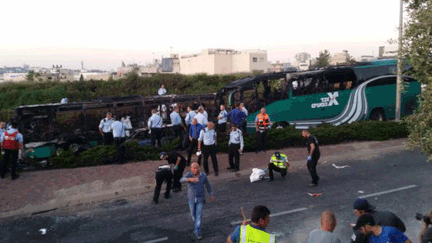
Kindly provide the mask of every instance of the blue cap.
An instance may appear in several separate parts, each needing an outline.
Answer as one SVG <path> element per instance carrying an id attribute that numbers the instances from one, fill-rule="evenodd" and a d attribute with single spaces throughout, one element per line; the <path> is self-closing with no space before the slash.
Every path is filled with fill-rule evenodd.
<path id="1" fill-rule="evenodd" d="M 165 152 L 161 152 L 160 155 L 160 159 L 163 159 L 166 155 L 167 157 L 167 153 Z"/>
<path id="2" fill-rule="evenodd" d="M 354 209 L 359 210 L 369 211 L 373 211 L 375 208 L 375 207 L 369 204 L 367 200 L 362 198 L 358 198 L 354 203 Z"/>

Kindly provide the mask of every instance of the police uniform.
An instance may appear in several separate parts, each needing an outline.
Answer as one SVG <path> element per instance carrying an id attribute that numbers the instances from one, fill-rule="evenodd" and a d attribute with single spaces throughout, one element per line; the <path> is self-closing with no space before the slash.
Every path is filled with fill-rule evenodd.
<path id="1" fill-rule="evenodd" d="M 156 172 L 156 176 L 155 177 L 156 181 L 156 185 L 154 193 L 153 201 L 154 203 L 158 203 L 158 201 L 161 189 L 163 182 L 165 182 L 166 180 L 167 185 L 166 187 L 165 198 L 169 198 L 170 197 L 170 193 L 172 180 L 172 174 L 170 165 L 160 165 L 162 166 L 158 166 L 155 172 Z"/>
<path id="2" fill-rule="evenodd" d="M 197 147 L 198 143 L 198 139 L 200 135 L 201 130 L 205 129 L 204 128 L 204 126 L 198 123 L 195 125 L 192 124 L 189 129 L 189 135 L 192 139 L 189 144 L 188 153 L 187 165 L 189 166 L 191 162 L 192 155 Z M 201 165 L 201 160 L 202 156 L 198 156 L 198 164 Z"/>
<path id="3" fill-rule="evenodd" d="M 155 113 L 149 118 L 148 125 L 149 130 L 150 128 L 151 136 L 151 142 L 153 146 L 155 146 L 157 141 L 158 148 L 159 147 L 161 147 L 161 132 L 162 124 L 163 122 L 162 117 Z"/>
<path id="4" fill-rule="evenodd" d="M 230 134 L 230 138 L 228 143 L 229 163 L 230 166 L 229 169 L 234 169 L 239 172 L 240 162 L 240 155 L 239 150 L 243 150 L 244 144 L 243 136 L 241 130 L 237 128 L 235 131 L 231 130 Z"/>
<path id="5" fill-rule="evenodd" d="M 277 158 L 275 154 L 271 156 L 271 158 L 268 166 L 270 179 L 272 181 L 274 178 L 273 174 L 273 170 L 281 173 L 281 174 L 284 179 L 286 175 L 289 167 L 288 158 L 285 154 L 280 154 L 280 158 Z"/>
<path id="6" fill-rule="evenodd" d="M 221 117 L 221 119 L 218 119 L 217 130 L 220 134 L 224 135 L 226 134 L 226 130 L 227 114 L 228 114 L 226 110 L 222 110 L 224 111 L 220 111 L 218 118 Z"/>
<path id="7" fill-rule="evenodd" d="M 111 127 L 113 135 L 114 143 L 115 146 L 119 157 L 119 159 L 118 159 L 120 163 L 124 163 L 125 161 L 125 147 L 120 145 L 125 141 L 126 133 L 127 126 L 121 122 L 120 121 L 116 121 L 112 123 Z"/>
<path id="8" fill-rule="evenodd" d="M 174 166 L 173 175 L 173 187 L 174 191 L 181 191 L 181 186 L 180 179 L 182 178 L 184 170 L 186 166 L 186 160 L 182 155 L 177 152 L 170 152 L 169 154 L 168 152 L 168 157 L 167 159 L 169 164 L 171 164 Z M 177 165 L 176 167 L 177 160 L 180 160 L 178 167 Z"/>
<path id="9" fill-rule="evenodd" d="M 268 127 L 270 124 L 270 119 L 267 113 L 261 114 L 263 113 L 259 113 L 256 117 L 255 122 L 258 126 L 257 137 L 257 142 L 256 149 L 257 152 L 261 150 L 264 151 L 265 149 L 265 145 L 267 140 L 268 132 Z"/>
<path id="10" fill-rule="evenodd" d="M 177 148 L 178 149 L 182 149 L 182 143 L 183 133 L 182 120 L 178 112 L 174 111 L 170 114 L 172 128 L 174 132 L 174 138 L 179 137 L 179 144 Z"/>
<path id="11" fill-rule="evenodd" d="M 208 161 L 209 154 L 211 156 L 212 160 L 213 167 L 215 174 L 215 176 L 218 176 L 218 163 L 216 153 L 217 153 L 216 140 L 216 133 L 215 129 L 210 129 L 206 128 L 202 130 L 201 129 L 200 135 L 198 139 L 202 144 L 202 149 L 204 165 L 204 169 L 207 175 L 209 174 Z"/>
<path id="12" fill-rule="evenodd" d="M 104 135 L 103 137 L 105 146 L 106 145 L 110 145 L 113 141 L 113 137 L 112 130 L 111 126 L 114 121 L 112 118 L 110 119 L 105 118 L 101 120 L 99 127 L 102 131 Z"/>
<path id="13" fill-rule="evenodd" d="M 9 128 L 8 130 L 1 134 L 0 140 L 2 144 L 2 148 L 4 152 L 3 162 L 0 168 L 0 174 L 1 178 L 5 178 L 5 173 L 9 162 L 11 159 L 11 175 L 13 180 L 17 178 L 18 176 L 16 172 L 18 156 L 19 154 L 20 145 L 23 144 L 23 134 L 19 133 L 17 129 L 13 128 Z"/>

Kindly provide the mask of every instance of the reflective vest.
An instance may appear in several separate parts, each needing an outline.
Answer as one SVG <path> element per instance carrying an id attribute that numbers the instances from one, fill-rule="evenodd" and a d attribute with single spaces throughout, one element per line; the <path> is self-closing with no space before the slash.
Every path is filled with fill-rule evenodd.
<path id="1" fill-rule="evenodd" d="M 284 162 L 286 157 L 288 157 L 284 154 L 281 154 L 281 159 L 278 160 L 274 154 L 271 158 L 271 163 L 272 163 L 279 168 L 283 169 L 287 169 L 289 166 L 290 165 L 286 162 Z"/>
<path id="2" fill-rule="evenodd" d="M 263 113 L 260 113 L 257 115 L 258 119 L 257 124 L 258 122 L 258 128 L 261 130 L 265 130 L 268 126 L 270 124 L 269 117 L 267 113 L 261 114 Z"/>
<path id="3" fill-rule="evenodd" d="M 255 228 L 249 225 L 245 226 L 241 226 L 240 231 L 240 238 L 239 243 L 274 243 L 276 242 L 276 238 L 274 234 L 270 234 L 264 231 Z"/>
<path id="4" fill-rule="evenodd" d="M 2 146 L 4 149 L 13 150 L 18 150 L 19 148 L 19 143 L 16 139 L 16 137 L 18 133 L 18 131 L 17 131 L 12 134 L 8 134 L 7 130 L 4 134 L 4 138 Z"/>

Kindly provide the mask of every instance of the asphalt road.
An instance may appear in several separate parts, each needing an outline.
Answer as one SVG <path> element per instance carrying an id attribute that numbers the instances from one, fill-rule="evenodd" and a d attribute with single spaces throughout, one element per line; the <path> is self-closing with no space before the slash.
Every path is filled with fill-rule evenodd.
<path id="1" fill-rule="evenodd" d="M 272 213 L 268 231 L 278 234 L 278 242 L 307 242 L 308 233 L 319 226 L 319 218 L 322 211 L 329 209 L 334 211 L 338 220 L 338 225 L 335 231 L 343 242 L 349 242 L 352 232 L 349 224 L 356 221 L 352 206 L 355 199 L 361 196 L 365 197 L 380 210 L 389 210 L 397 214 L 404 222 L 407 228 L 407 236 L 416 243 L 421 224 L 413 218 L 416 212 L 424 213 L 432 207 L 432 180 L 431 175 L 432 163 L 426 163 L 426 156 L 419 152 L 400 151 L 378 156 L 358 156 L 351 159 L 335 160 L 318 166 L 318 173 L 321 179 L 319 187 L 310 188 L 306 186 L 310 181 L 309 173 L 305 167 L 290 172 L 284 182 L 277 173 L 273 182 L 259 182 L 251 184 L 248 177 L 233 177 L 229 180 L 212 183 L 216 198 L 215 202 L 206 204 L 204 208 L 203 231 L 203 242 L 225 242 L 227 237 L 235 227 L 237 221 L 242 220 L 239 208 L 243 206 L 248 217 L 254 205 L 267 205 Z M 168 200 L 161 198 L 158 205 L 150 204 L 150 195 L 145 195 L 137 200 L 123 200 L 101 204 L 89 210 L 71 214 L 55 213 L 11 220 L 7 219 L 0 221 L 0 234 L 2 242 L 157 242 L 195 242 L 192 232 L 192 222 L 187 204 L 186 194 L 185 190 L 179 193 L 174 193 L 172 198 Z M 342 169 L 336 169 L 332 164 L 350 166 Z M 310 196 L 306 193 L 323 193 L 317 197 Z M 45 234 L 39 229 L 46 229 Z"/>

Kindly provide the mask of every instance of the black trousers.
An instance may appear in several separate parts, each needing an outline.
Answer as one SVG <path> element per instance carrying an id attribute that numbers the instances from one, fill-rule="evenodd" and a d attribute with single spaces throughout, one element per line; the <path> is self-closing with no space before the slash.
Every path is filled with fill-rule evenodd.
<path id="1" fill-rule="evenodd" d="M 267 129 L 262 132 L 259 130 L 256 135 L 257 135 L 256 144 L 256 150 L 258 151 L 263 150 L 264 152 L 265 148 L 265 145 L 267 141 L 268 133 Z"/>
<path id="2" fill-rule="evenodd" d="M 114 137 L 114 144 L 116 148 L 118 157 L 116 162 L 123 163 L 125 162 L 125 147 L 121 144 L 123 143 L 125 139 L 120 137 L 116 137 L 115 139 Z"/>
<path id="3" fill-rule="evenodd" d="M 217 155 L 216 157 L 217 150 L 216 145 L 203 145 L 202 148 L 203 157 L 204 165 L 204 169 L 206 174 L 209 174 L 208 161 L 208 157 L 211 156 L 213 167 L 215 174 L 218 174 L 218 166 Z"/>
<path id="4" fill-rule="evenodd" d="M 280 172 L 283 178 L 284 177 L 285 177 L 287 173 L 287 169 L 283 169 L 278 167 L 273 163 L 269 163 L 268 167 L 269 171 L 269 175 L 271 180 L 273 180 L 274 179 L 273 170 L 277 172 Z"/>
<path id="5" fill-rule="evenodd" d="M 104 138 L 103 136 L 104 142 L 104 144 L 107 145 L 111 145 L 111 144 L 113 141 L 113 133 L 104 133 Z"/>
<path id="6" fill-rule="evenodd" d="M 0 175 L 3 179 L 5 176 L 6 170 L 10 160 L 11 162 L 11 174 L 12 178 L 14 178 L 18 175 L 16 173 L 19 150 L 14 150 L 4 149 L 4 155 L 2 163 L 2 165 L 0 168 Z"/>
<path id="7" fill-rule="evenodd" d="M 313 184 L 317 184 L 319 179 L 319 175 L 318 177 L 316 170 L 317 163 L 320 157 L 320 155 L 316 155 L 318 156 L 312 156 L 312 160 L 307 162 L 307 166 L 309 171 L 312 178 L 312 182 Z"/>
<path id="8" fill-rule="evenodd" d="M 178 144 L 177 149 L 181 149 L 182 148 L 183 132 L 183 127 L 182 129 L 181 125 L 176 125 L 172 127 L 174 134 L 174 139 L 178 137 L 179 139 L 179 146 Z"/>
<path id="9" fill-rule="evenodd" d="M 226 134 L 226 123 L 221 123 L 223 124 L 217 124 L 217 129 L 216 129 L 218 133 L 218 135 L 225 136 Z"/>
<path id="10" fill-rule="evenodd" d="M 189 166 L 191 162 L 191 159 L 194 152 L 195 154 L 198 144 L 198 143 L 197 139 L 192 139 L 189 144 L 188 153 L 187 166 Z M 202 156 L 199 156 L 198 159 L 198 164 L 201 165 L 201 160 Z"/>
<path id="11" fill-rule="evenodd" d="M 156 146 L 156 141 L 157 143 L 157 145 L 160 149 L 161 145 L 161 128 L 151 128 L 151 140 L 152 146 Z"/>
<path id="12" fill-rule="evenodd" d="M 165 195 L 165 198 L 169 197 L 171 188 L 172 180 L 172 174 L 170 170 L 162 170 L 164 171 L 156 172 L 155 180 L 156 178 L 156 185 L 154 193 L 153 201 L 158 202 L 159 197 L 162 185 L 165 180 L 167 183 Z"/>
<path id="13" fill-rule="evenodd" d="M 240 144 L 230 144 L 228 148 L 229 158 L 229 164 L 231 168 L 236 168 L 234 169 L 239 170 L 240 164 L 240 155 L 239 151 L 240 147 Z"/>
<path id="14" fill-rule="evenodd" d="M 179 166 L 177 170 L 174 170 L 173 177 L 173 189 L 180 189 L 181 191 L 182 184 L 181 186 L 180 179 L 182 178 L 184 170 L 185 170 L 186 162 L 187 161 L 181 161 Z"/>

